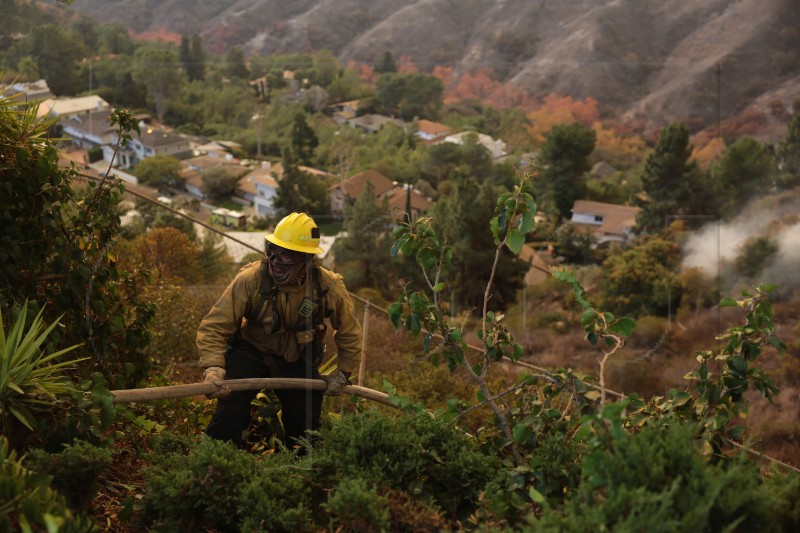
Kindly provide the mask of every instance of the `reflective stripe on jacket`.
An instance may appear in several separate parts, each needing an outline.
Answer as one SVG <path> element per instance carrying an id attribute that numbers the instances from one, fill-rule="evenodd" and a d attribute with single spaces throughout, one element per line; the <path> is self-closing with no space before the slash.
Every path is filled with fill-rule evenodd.
<path id="1" fill-rule="evenodd" d="M 299 359 L 300 353 L 293 327 L 303 320 L 297 315 L 304 297 L 315 298 L 311 277 L 308 273 L 303 285 L 276 286 L 277 292 L 275 299 L 281 324 L 273 334 L 274 324 L 271 297 L 267 303 L 267 307 L 260 324 L 248 324 L 245 318 L 259 302 L 259 288 L 261 281 L 261 261 L 256 261 L 243 267 L 200 323 L 196 341 L 201 367 L 225 366 L 225 354 L 230 337 L 239 330 L 242 338 L 262 352 L 282 356 L 291 363 Z M 360 362 L 362 331 L 355 314 L 355 308 L 344 284 L 342 276 L 319 266 L 321 288 L 327 291 L 323 297 L 326 317 L 334 331 L 334 341 L 338 350 L 338 368 L 347 372 L 353 372 Z"/>

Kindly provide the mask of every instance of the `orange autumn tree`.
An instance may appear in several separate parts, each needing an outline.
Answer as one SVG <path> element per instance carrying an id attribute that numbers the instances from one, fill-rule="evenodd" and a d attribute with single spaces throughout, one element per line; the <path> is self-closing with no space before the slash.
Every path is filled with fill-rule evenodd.
<path id="1" fill-rule="evenodd" d="M 531 121 L 531 134 L 538 144 L 544 143 L 546 134 L 556 125 L 563 124 L 581 123 L 591 127 L 599 118 L 599 112 L 597 108 L 597 102 L 594 98 L 588 97 L 583 100 L 576 100 L 569 96 L 563 96 L 551 93 L 544 97 L 540 106 L 526 115 Z"/>

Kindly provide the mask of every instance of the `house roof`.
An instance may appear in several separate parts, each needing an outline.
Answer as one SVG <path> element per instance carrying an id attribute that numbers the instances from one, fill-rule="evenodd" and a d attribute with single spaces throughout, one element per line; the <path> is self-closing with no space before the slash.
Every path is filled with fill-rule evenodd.
<path id="1" fill-rule="evenodd" d="M 277 189 L 278 185 L 277 180 L 272 175 L 272 171 L 270 167 L 260 167 L 255 169 L 254 169 L 245 175 L 238 181 L 237 186 L 238 189 L 245 193 L 255 195 L 257 192 L 256 188 L 258 184 Z"/>
<path id="2" fill-rule="evenodd" d="M 340 189 L 344 192 L 346 196 L 352 199 L 358 199 L 364 190 L 367 182 L 372 182 L 377 199 L 394 189 L 394 183 L 387 177 L 375 170 L 368 170 L 354 175 L 347 179 L 330 187 L 330 191 Z"/>
<path id="3" fill-rule="evenodd" d="M 349 124 L 360 127 L 371 132 L 377 132 L 383 127 L 388 124 L 394 124 L 405 128 L 405 123 L 398 119 L 376 114 L 366 114 L 366 115 L 355 117 L 348 121 Z"/>
<path id="4" fill-rule="evenodd" d="M 179 135 L 163 130 L 151 127 L 147 127 L 142 129 L 139 139 L 142 144 L 143 145 L 151 147 L 161 147 L 175 144 L 188 143 L 188 141 Z"/>
<path id="5" fill-rule="evenodd" d="M 28 101 L 51 99 L 55 97 L 50 90 L 46 80 L 41 79 L 33 82 L 16 82 L 7 87 L 5 93 L 7 96 Z"/>
<path id="6" fill-rule="evenodd" d="M 424 119 L 420 119 L 418 122 L 418 126 L 417 131 L 425 133 L 431 136 L 438 136 L 445 135 L 450 133 L 450 127 L 443 124 L 431 121 Z"/>
<path id="7" fill-rule="evenodd" d="M 604 161 L 600 161 L 594 165 L 591 170 L 591 174 L 601 178 L 606 178 L 611 176 L 617 173 L 617 169 L 608 163 Z"/>
<path id="8" fill-rule="evenodd" d="M 614 204 L 605 203 L 583 200 L 576 200 L 573 205 L 572 211 L 573 215 L 579 214 L 602 217 L 602 223 L 594 228 L 594 232 L 609 235 L 626 236 L 629 229 L 635 226 L 636 217 L 641 208 Z"/>
<path id="9" fill-rule="evenodd" d="M 312 175 L 324 178 L 332 178 L 336 176 L 326 171 L 302 165 L 298 165 L 298 169 L 303 172 Z M 284 174 L 284 170 L 281 162 L 273 162 L 266 167 L 268 170 L 268 174 L 273 176 L 276 180 L 281 180 Z"/>
<path id="10" fill-rule="evenodd" d="M 401 186 L 395 188 L 388 201 L 392 213 L 405 213 L 407 199 L 407 186 Z M 418 191 L 412 188 L 410 197 L 411 209 L 421 212 L 426 212 L 432 207 L 432 202 Z"/>
<path id="11" fill-rule="evenodd" d="M 210 155 L 201 155 L 182 160 L 182 166 L 192 168 L 201 171 L 211 167 L 218 166 L 234 167 L 239 168 L 239 161 L 235 159 Z"/>
<path id="12" fill-rule="evenodd" d="M 201 188 L 203 183 L 201 173 L 200 171 L 192 168 L 184 168 L 179 172 L 180 179 L 184 181 L 186 185 L 193 186 L 199 189 Z"/>
<path id="13" fill-rule="evenodd" d="M 100 136 L 114 131 L 114 127 L 109 122 L 111 111 L 108 109 L 92 112 L 87 115 L 72 115 L 61 119 L 62 124 L 83 132 Z"/>
<path id="14" fill-rule="evenodd" d="M 90 95 L 81 97 L 71 98 L 48 99 L 41 102 L 37 114 L 37 118 L 44 117 L 50 115 L 58 116 L 74 114 L 86 112 L 94 110 L 109 109 L 111 105 L 98 95 Z"/>

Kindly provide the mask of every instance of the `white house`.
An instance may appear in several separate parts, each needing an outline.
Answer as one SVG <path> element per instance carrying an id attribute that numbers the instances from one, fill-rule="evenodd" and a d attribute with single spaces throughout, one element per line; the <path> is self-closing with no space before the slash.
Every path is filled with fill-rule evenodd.
<path id="1" fill-rule="evenodd" d="M 246 200 L 252 203 L 254 207 L 254 212 L 256 216 L 264 216 L 273 215 L 275 211 L 272 203 L 278 187 L 278 182 L 274 176 L 270 163 L 265 162 L 259 167 L 252 170 L 241 178 L 237 184 L 236 194 Z"/>
<path id="2" fill-rule="evenodd" d="M 74 144 L 79 147 L 87 149 L 99 146 L 109 145 L 115 140 L 114 131 L 114 127 L 109 123 L 109 119 L 111 111 L 107 110 L 94 111 L 87 114 L 78 114 L 62 118 L 60 121 L 64 134 L 72 139 Z"/>
<path id="3" fill-rule="evenodd" d="M 641 208 L 583 200 L 577 200 L 573 203 L 571 222 L 577 227 L 588 230 L 597 237 L 599 245 L 611 242 L 626 242 L 632 235 L 632 231 L 636 223 L 636 217 Z"/>
<path id="4" fill-rule="evenodd" d="M 141 135 L 132 134 L 133 140 L 122 150 L 118 154 L 119 165 L 124 168 L 128 168 L 134 166 L 143 159 L 157 155 L 167 155 L 178 156 L 191 151 L 192 145 L 188 138 L 144 124 L 141 127 Z M 104 159 L 110 162 L 118 136 L 114 133 L 111 144 L 104 147 Z"/>

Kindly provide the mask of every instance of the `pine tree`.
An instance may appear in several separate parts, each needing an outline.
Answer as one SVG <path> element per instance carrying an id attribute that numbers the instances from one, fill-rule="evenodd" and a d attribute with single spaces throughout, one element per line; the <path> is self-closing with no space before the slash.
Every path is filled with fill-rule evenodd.
<path id="1" fill-rule="evenodd" d="M 315 150 L 319 143 L 318 137 L 314 131 L 308 124 L 304 113 L 298 111 L 294 117 L 291 130 L 291 146 L 294 152 L 297 156 L 302 164 L 310 164 L 312 158 Z"/>
<path id="2" fill-rule="evenodd" d="M 302 171 L 299 167 L 299 161 L 291 149 L 284 150 L 282 163 L 283 167 L 283 177 L 279 181 L 275 196 L 273 200 L 273 205 L 279 215 L 284 216 L 292 212 L 304 212 L 313 217 L 325 216 L 329 214 L 329 208 L 327 192 L 327 184 L 318 177 Z"/>
<path id="3" fill-rule="evenodd" d="M 690 197 L 690 180 L 695 177 L 696 163 L 690 160 L 693 148 L 689 141 L 689 132 L 685 125 L 678 123 L 672 123 L 663 130 L 653 151 L 647 160 L 642 178 L 643 189 L 648 198 L 639 201 L 642 209 L 637 217 L 636 231 L 639 233 L 664 229 L 671 217 L 676 217 L 687 213 Z"/>
<path id="4" fill-rule="evenodd" d="M 398 72 L 397 65 L 395 60 L 393 56 L 390 51 L 385 51 L 380 60 L 376 63 L 374 67 L 374 71 L 381 74 L 388 73 L 394 73 Z"/>
<path id="5" fill-rule="evenodd" d="M 585 198 L 587 190 L 586 179 L 586 173 L 590 168 L 588 158 L 594 150 L 596 141 L 595 131 L 581 124 L 576 123 L 568 125 L 556 125 L 548 134 L 541 152 L 541 160 L 544 167 L 541 180 L 552 200 L 560 220 L 571 218 L 571 211 L 575 200 Z"/>
<path id="6" fill-rule="evenodd" d="M 377 287 L 384 283 L 385 277 L 378 275 L 380 264 L 386 265 L 390 263 L 388 254 L 380 254 L 379 251 L 389 249 L 390 245 L 387 239 L 392 222 L 388 201 L 385 197 L 380 204 L 375 202 L 374 185 L 368 181 L 357 201 L 346 211 L 349 216 L 346 223 L 347 237 L 342 239 L 336 250 L 336 255 L 342 262 L 357 263 L 359 272 L 354 277 L 358 286 Z M 348 275 L 349 284 L 351 279 Z"/>

